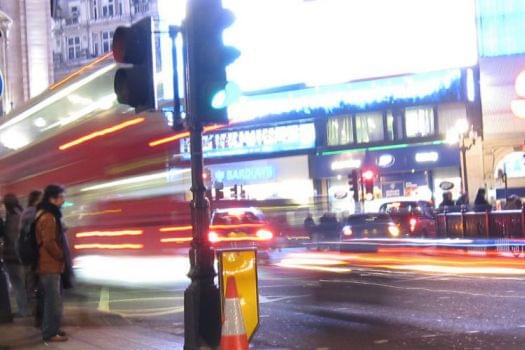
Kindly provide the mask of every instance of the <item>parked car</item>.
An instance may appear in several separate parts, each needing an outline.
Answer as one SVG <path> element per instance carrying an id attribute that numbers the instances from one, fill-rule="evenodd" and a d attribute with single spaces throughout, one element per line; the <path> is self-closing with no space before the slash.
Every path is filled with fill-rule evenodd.
<path id="1" fill-rule="evenodd" d="M 389 215 L 395 224 L 399 227 L 401 235 L 407 237 L 436 237 L 436 226 L 434 210 L 430 202 L 422 201 L 394 201 L 385 203 L 380 206 L 379 211 Z"/>
<path id="2" fill-rule="evenodd" d="M 349 241 L 353 239 L 368 238 L 397 238 L 400 234 L 400 230 L 388 214 L 384 213 L 367 213 L 363 214 L 358 214 L 350 215 L 344 222 L 341 232 L 341 241 Z"/>
<path id="3" fill-rule="evenodd" d="M 215 247 L 227 248 L 238 247 L 256 247 L 260 250 L 264 250 L 275 246 L 276 234 L 275 230 L 260 209 L 250 207 L 248 208 L 236 208 L 216 209 L 212 215 L 208 237 L 209 242 Z"/>

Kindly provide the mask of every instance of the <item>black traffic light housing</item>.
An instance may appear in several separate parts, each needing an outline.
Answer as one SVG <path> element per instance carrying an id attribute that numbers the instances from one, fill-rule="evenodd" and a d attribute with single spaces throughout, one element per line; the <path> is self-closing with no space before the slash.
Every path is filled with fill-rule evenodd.
<path id="1" fill-rule="evenodd" d="M 349 175 L 348 173 L 348 182 L 350 191 L 353 192 L 353 198 L 355 202 L 359 201 L 359 187 L 358 174 L 357 170 L 353 170 Z"/>
<path id="2" fill-rule="evenodd" d="M 147 17 L 139 21 L 129 27 L 125 26 L 119 26 L 114 33 L 112 47 L 113 55 L 116 62 L 131 65 L 131 66 L 122 67 L 117 70 L 114 81 L 114 89 L 119 103 L 128 105 L 135 108 L 136 112 L 157 108 L 155 78 L 155 52 L 153 36 L 153 21 L 151 17 Z"/>
<path id="3" fill-rule="evenodd" d="M 238 197 L 238 185 L 236 184 L 234 185 L 230 188 L 231 196 L 232 198 L 237 199 Z"/>
<path id="4" fill-rule="evenodd" d="M 232 47 L 224 46 L 222 36 L 223 30 L 233 24 L 234 18 L 231 12 L 222 8 L 221 0 L 192 0 L 192 6 L 188 9 L 200 15 L 188 13 L 185 22 L 187 46 L 187 61 L 190 73 L 189 98 L 192 113 L 189 117 L 199 121 L 202 125 L 211 124 L 228 124 L 226 101 L 221 101 L 220 95 L 226 100 L 225 88 L 227 83 L 225 68 L 239 57 L 240 52 Z"/>

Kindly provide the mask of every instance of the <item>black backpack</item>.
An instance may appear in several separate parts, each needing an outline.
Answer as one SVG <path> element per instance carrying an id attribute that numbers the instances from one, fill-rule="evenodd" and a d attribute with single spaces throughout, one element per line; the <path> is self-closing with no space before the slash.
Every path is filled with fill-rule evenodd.
<path id="1" fill-rule="evenodd" d="M 43 214 L 42 212 L 31 224 L 29 230 L 25 230 L 22 226 L 18 241 L 18 255 L 21 262 L 25 265 L 35 266 L 38 264 L 39 254 L 39 248 L 36 237 L 36 225 L 38 220 Z"/>

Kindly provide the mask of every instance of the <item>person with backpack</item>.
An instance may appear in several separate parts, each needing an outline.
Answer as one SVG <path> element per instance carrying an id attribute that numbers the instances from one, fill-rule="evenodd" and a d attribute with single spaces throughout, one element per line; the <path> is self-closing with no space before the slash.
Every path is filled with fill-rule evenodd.
<path id="1" fill-rule="evenodd" d="M 28 305 L 28 300 L 26 288 L 26 273 L 23 264 L 20 262 L 18 254 L 18 244 L 20 233 L 20 217 L 22 212 L 22 208 L 16 196 L 11 193 L 4 195 L 3 203 L 5 208 L 6 214 L 4 232 L 4 260 L 8 275 L 15 294 L 15 298 L 18 309 L 18 315 L 22 317 L 26 317 L 30 315 L 30 311 Z"/>
<path id="2" fill-rule="evenodd" d="M 39 328 L 41 325 L 43 308 L 41 294 L 38 287 L 38 276 L 37 272 L 38 252 L 38 248 L 34 231 L 31 231 L 31 227 L 36 218 L 36 208 L 41 199 L 42 191 L 35 190 L 30 193 L 28 197 L 28 205 L 21 215 L 20 226 L 20 234 L 18 248 L 19 257 L 25 266 L 26 272 L 26 282 L 28 298 L 35 317 L 35 326 Z"/>
<path id="3" fill-rule="evenodd" d="M 38 265 L 38 271 L 40 284 L 43 294 L 43 309 L 42 334 L 44 342 L 61 342 L 69 340 L 64 332 L 60 330 L 62 314 L 62 290 L 64 283 L 71 282 L 67 280 L 71 267 L 70 256 L 67 241 L 61 220 L 62 214 L 60 209 L 65 201 L 64 194 L 64 189 L 56 185 L 50 185 L 45 188 L 42 202 L 38 205 L 35 223 L 34 223 L 36 239 L 39 248 Z"/>

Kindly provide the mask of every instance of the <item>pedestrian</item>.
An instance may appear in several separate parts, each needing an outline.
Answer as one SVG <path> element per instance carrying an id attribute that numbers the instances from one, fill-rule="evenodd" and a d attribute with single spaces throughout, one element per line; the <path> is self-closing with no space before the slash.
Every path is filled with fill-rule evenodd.
<path id="1" fill-rule="evenodd" d="M 457 199 L 455 205 L 460 209 L 466 208 L 467 207 L 469 203 L 468 196 L 466 193 L 461 193 L 460 197 Z"/>
<path id="2" fill-rule="evenodd" d="M 510 196 L 509 196 L 504 207 L 505 210 L 520 210 L 524 207 L 523 206 L 521 199 L 516 195 L 512 195 Z"/>
<path id="3" fill-rule="evenodd" d="M 13 318 L 12 317 L 10 301 L 9 294 L 9 288 L 7 278 L 7 274 L 5 271 L 4 263 L 1 254 L 0 256 L 0 324 L 5 323 L 12 322 Z M 2 218 L 0 216 L 0 248 L 3 248 L 4 234 L 4 223 Z"/>
<path id="4" fill-rule="evenodd" d="M 304 227 L 305 231 L 310 237 L 311 240 L 312 238 L 312 236 L 315 230 L 316 226 L 315 222 L 310 212 L 308 212 L 306 217 L 304 221 Z"/>
<path id="5" fill-rule="evenodd" d="M 488 202 L 485 197 L 486 196 L 486 192 L 484 188 L 479 188 L 474 203 L 475 211 L 479 212 L 482 211 L 487 211 L 491 209 L 491 205 Z"/>
<path id="6" fill-rule="evenodd" d="M 38 287 L 38 277 L 37 266 L 25 265 L 26 275 L 26 279 L 27 293 L 30 307 L 35 317 L 35 327 L 41 328 L 43 307 L 42 298 L 42 294 Z M 36 218 L 36 208 L 41 199 L 42 193 L 43 192 L 35 190 L 30 193 L 28 197 L 28 203 L 26 208 L 23 212 L 21 216 L 20 226 L 21 232 L 29 232 L 32 224 Z"/>
<path id="7" fill-rule="evenodd" d="M 64 277 L 71 265 L 70 260 L 68 247 L 61 220 L 62 214 L 60 209 L 64 202 L 64 189 L 56 185 L 50 185 L 45 188 L 42 201 L 37 207 L 36 236 L 39 247 L 39 257 L 38 270 L 40 286 L 43 293 L 43 309 L 42 332 L 43 340 L 47 342 L 61 342 L 69 340 L 66 335 L 60 328 L 62 315 L 62 288 L 64 284 Z"/>
<path id="8" fill-rule="evenodd" d="M 447 192 L 443 192 L 442 197 L 442 201 L 439 206 L 440 211 L 444 211 L 446 210 L 453 209 L 454 205 L 454 203 L 452 199 L 452 193 L 448 191 Z"/>
<path id="9" fill-rule="evenodd" d="M 24 265 L 19 261 L 17 246 L 20 233 L 20 219 L 23 208 L 22 208 L 15 194 L 9 193 L 4 196 L 3 202 L 6 214 L 4 232 L 4 260 L 8 275 L 15 294 L 15 299 L 17 304 L 18 316 L 25 317 L 30 316 L 26 284 L 26 275 Z"/>

